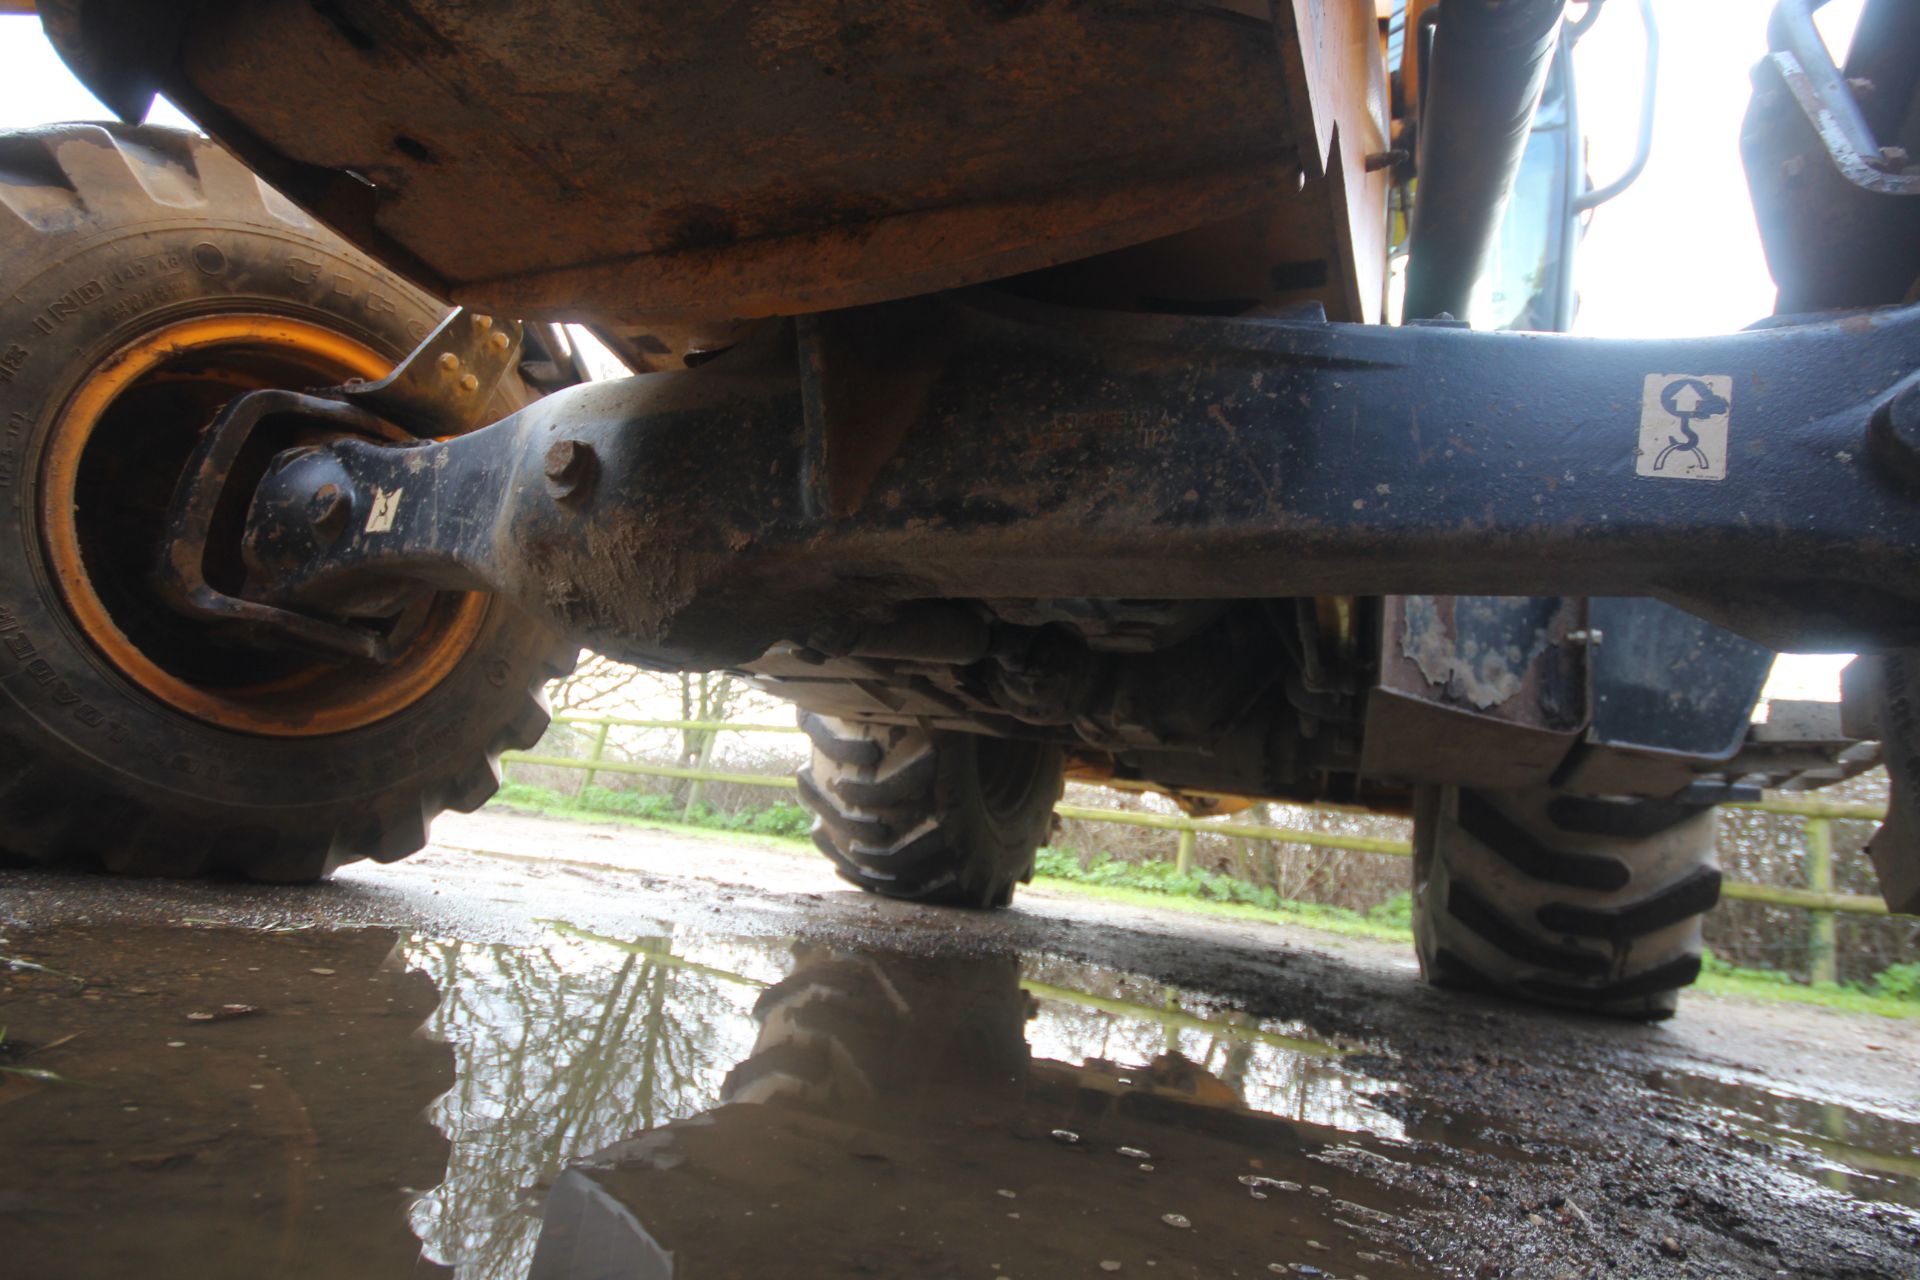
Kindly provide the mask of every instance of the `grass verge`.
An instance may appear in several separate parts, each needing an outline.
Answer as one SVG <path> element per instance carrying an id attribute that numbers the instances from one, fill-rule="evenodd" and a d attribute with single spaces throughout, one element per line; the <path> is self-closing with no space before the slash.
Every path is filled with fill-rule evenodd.
<path id="1" fill-rule="evenodd" d="M 1036 873 L 1034 886 L 1132 905 L 1174 910 L 1212 916 L 1300 926 L 1340 936 L 1411 943 L 1411 934 L 1407 930 L 1377 923 L 1358 913 L 1309 903 L 1289 903 L 1292 909 L 1257 906 L 1116 885 L 1099 884 Z"/>
<path id="2" fill-rule="evenodd" d="M 1070 851 L 1045 848 L 1036 857 L 1036 883 L 1132 904 L 1168 907 L 1222 916 L 1304 926 L 1343 936 L 1402 942 L 1411 940 L 1409 895 L 1400 895 L 1368 912 L 1283 898 L 1272 889 L 1206 870 L 1179 871 L 1172 863 L 1131 863 L 1099 854 L 1087 860 Z"/>
<path id="3" fill-rule="evenodd" d="M 748 846 L 776 845 L 811 854 L 815 852 L 803 824 L 797 835 L 780 829 L 764 830 L 747 824 L 712 821 L 697 808 L 690 821 L 677 806 L 660 806 L 661 812 L 598 808 L 586 803 L 599 788 L 591 789 L 586 796 L 575 798 L 546 789 L 516 784 L 503 785 L 486 807 L 556 818 L 689 833 Z"/>
<path id="4" fill-rule="evenodd" d="M 1851 1013 L 1870 1014 L 1892 1018 L 1920 1018 L 1920 1000 L 1857 987 L 1834 984 L 1802 984 L 1789 974 L 1768 970 L 1749 969 L 1731 965 L 1709 954 L 1695 989 L 1709 994 L 1734 996 L 1746 999 L 1814 1005 Z"/>

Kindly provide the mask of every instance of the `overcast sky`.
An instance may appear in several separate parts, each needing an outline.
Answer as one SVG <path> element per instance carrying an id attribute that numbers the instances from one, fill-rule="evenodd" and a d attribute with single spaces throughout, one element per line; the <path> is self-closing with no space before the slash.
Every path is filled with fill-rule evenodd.
<path id="1" fill-rule="evenodd" d="M 1749 94 L 1748 70 L 1764 53 L 1769 0 L 1655 0 L 1663 51 L 1655 145 L 1645 175 L 1629 192 L 1597 211 L 1582 249 L 1578 279 L 1581 307 L 1575 331 L 1600 336 L 1683 336 L 1737 330 L 1771 312 L 1774 291 L 1759 245 L 1738 152 L 1739 128 Z M 1636 10 L 1631 0 L 1613 0 L 1577 51 L 1582 116 L 1594 181 L 1603 184 L 1623 169 L 1632 151 L 1639 102 L 1642 44 Z M 104 109 L 65 69 L 39 32 L 36 18 L 0 16 L 0 128 L 107 117 Z M 1837 698 L 1837 672 L 1843 658 L 1789 660 L 1778 665 L 1770 696 Z M 1833 0 L 1818 15 L 1830 45 L 1841 55 L 1863 0 Z M 151 119 L 159 123 L 188 124 L 169 104 L 160 103 Z"/>

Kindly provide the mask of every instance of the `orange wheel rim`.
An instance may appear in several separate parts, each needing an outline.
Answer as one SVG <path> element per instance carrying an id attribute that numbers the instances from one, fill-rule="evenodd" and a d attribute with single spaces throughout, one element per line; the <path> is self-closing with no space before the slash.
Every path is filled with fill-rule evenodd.
<path id="1" fill-rule="evenodd" d="M 99 501 L 87 489 L 101 460 L 88 450 L 107 431 L 125 435 L 131 427 L 114 419 L 117 409 L 133 415 L 132 398 L 183 400 L 187 405 L 279 382 L 309 386 L 385 376 L 394 362 L 355 340 L 308 321 L 261 314 L 232 314 L 184 319 L 156 328 L 116 351 L 73 392 L 54 424 L 41 466 L 38 506 L 42 542 L 56 587 L 74 623 L 107 662 L 146 694 L 175 710 L 222 728 L 264 736 L 307 737 L 346 732 L 387 718 L 414 704 L 444 680 L 473 646 L 489 609 L 487 595 L 451 592 L 435 599 L 425 626 L 399 657 L 385 667 L 336 667 L 291 657 L 256 660 L 261 669 L 234 680 L 196 679 L 190 668 L 208 665 L 188 652 L 184 621 L 146 614 L 120 565 L 111 585 L 100 580 L 113 558 L 89 542 L 87 521 L 96 510 L 113 508 L 113 500 Z M 168 645 L 142 643 L 147 633 L 166 633 Z M 186 426 L 169 423 L 175 437 Z"/>

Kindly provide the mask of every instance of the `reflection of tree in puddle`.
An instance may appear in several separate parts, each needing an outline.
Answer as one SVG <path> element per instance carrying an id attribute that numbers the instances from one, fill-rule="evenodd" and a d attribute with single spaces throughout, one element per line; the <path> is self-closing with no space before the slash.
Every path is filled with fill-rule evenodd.
<path id="1" fill-rule="evenodd" d="M 453 1143 L 446 1179 L 416 1204 L 412 1220 L 430 1258 L 458 1263 L 463 1277 L 505 1279 L 526 1273 L 539 1223 L 537 1184 L 556 1175 L 568 1162 L 619 1137 L 714 1105 L 724 1074 L 752 1043 L 748 1012 L 762 980 L 676 963 L 669 939 L 650 939 L 619 947 L 572 938 L 532 949 L 414 938 L 404 948 L 409 965 L 432 976 L 443 996 L 425 1031 L 454 1045 L 457 1081 L 430 1113 Z M 775 957 L 763 948 L 760 956 L 740 955 L 762 971 Z"/>
<path id="2" fill-rule="evenodd" d="M 1799 1171 L 1832 1190 L 1857 1198 L 1920 1209 L 1920 1125 L 1899 1116 L 1848 1107 L 1832 1101 L 1789 1094 L 1761 1081 L 1742 1079 L 1738 1072 L 1719 1078 L 1694 1073 L 1655 1071 L 1647 1082 L 1658 1094 L 1685 1099 L 1707 1110 L 1749 1137 L 1771 1146 L 1775 1163 Z"/>
<path id="3" fill-rule="evenodd" d="M 1147 1064 L 1165 1055 L 1176 1055 L 1231 1090 L 1237 1101 L 1253 1109 L 1301 1121 L 1393 1137 L 1404 1136 L 1400 1122 L 1367 1104 L 1362 1094 L 1382 1092 L 1387 1086 L 1355 1076 L 1337 1064 L 1342 1051 L 1319 1040 L 1273 1029 L 1244 1012 L 1232 1010 L 1195 1014 L 1183 993 L 1131 976 L 1059 960 L 1034 958 L 1023 964 L 1024 987 L 1041 1002 L 1026 1035 L 1034 1057 L 1066 1061 Z"/>
<path id="4" fill-rule="evenodd" d="M 971 1125 L 1028 1126 L 1042 1111 L 1102 1131 L 1139 1107 L 1156 1116 L 1194 1108 L 1258 1119 L 1271 1136 L 1302 1120 L 1324 1140 L 1357 1129 L 1395 1135 L 1398 1126 L 1360 1101 L 1335 1049 L 1237 1013 L 1197 1015 L 1178 992 L 1132 977 L 1049 958 L 919 960 L 890 954 L 828 953 L 778 942 L 688 938 L 620 942 L 560 926 L 550 944 L 521 948 L 414 938 L 404 948 L 408 963 L 435 979 L 443 998 L 425 1030 L 454 1046 L 457 1081 L 430 1114 L 453 1142 L 447 1178 L 414 1207 L 413 1224 L 431 1258 L 456 1263 L 465 1278 L 518 1278 L 532 1263 L 548 1189 L 570 1164 L 640 1133 L 661 1132 L 671 1121 L 729 1115 L 728 1102 L 814 1103 L 857 1096 L 886 1098 L 887 1127 L 901 1133 L 938 1129 L 964 1114 Z M 829 1056 L 807 1024 L 817 1016 L 843 1017 Z M 888 1008 L 898 1015 L 846 1025 L 846 1007 Z M 1222 1194 L 1244 1195 L 1229 1175 Z M 798 980 L 809 998 L 792 998 Z"/>

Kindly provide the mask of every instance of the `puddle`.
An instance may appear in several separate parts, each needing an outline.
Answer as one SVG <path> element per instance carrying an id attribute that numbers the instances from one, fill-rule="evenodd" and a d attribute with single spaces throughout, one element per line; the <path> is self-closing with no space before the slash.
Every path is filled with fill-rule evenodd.
<path id="1" fill-rule="evenodd" d="M 1112 1274 L 1273 1274 L 1389 1277 L 1424 1273 L 1401 1242 L 1409 1202 L 1352 1166 L 1394 1159 L 1400 1123 L 1368 1102 L 1384 1088 L 1342 1065 L 1347 1049 L 1126 976 L 1043 958 L 939 960 L 712 938 L 603 939 L 558 925 L 547 945 L 517 949 L 374 931 L 261 933 L 167 927 L 13 935 L 4 950 L 46 967 L 6 975 L 4 1065 L 56 1076 L 0 1074 L 0 1145 L 31 1155 L 0 1170 L 0 1246 L 23 1275 L 370 1276 L 449 1268 L 463 1277 Z"/>
<path id="2" fill-rule="evenodd" d="M 1920 1209 L 1920 1124 L 1895 1117 L 1793 1094 L 1748 1081 L 1669 1071 L 1652 1073 L 1647 1082 L 1660 1093 L 1698 1104 L 1708 1113 L 1749 1138 L 1768 1145 L 1777 1163 L 1826 1187 L 1852 1197 Z"/>
<path id="3" fill-rule="evenodd" d="M 543 945 L 508 947 L 378 931 L 270 933 L 171 927 L 13 931 L 0 950 L 43 967 L 0 971 L 0 1169 L 0 1256 L 18 1276 L 364 1277 L 441 1274 L 488 1280 L 822 1275 L 1013 1278 L 1063 1275 L 1396 1277 L 1437 1274 L 1419 1251 L 1420 1222 L 1433 1211 L 1413 1173 L 1438 1150 L 1522 1158 L 1485 1141 L 1478 1121 L 1436 1122 L 1365 1069 L 1367 1046 L 1334 1044 L 1133 976 L 1041 956 L 938 959 L 697 934 L 621 941 L 555 924 Z M 1911 1196 L 1912 1174 L 1844 1161 L 1825 1145 L 1911 1156 L 1911 1130 L 1822 1129 L 1826 1121 L 1701 1091 L 1705 1082 L 1674 1079 L 1659 1086 L 1675 1106 L 1712 1108 L 1808 1153 L 1810 1177 L 1844 1169 L 1854 1195 Z"/>
<path id="4" fill-rule="evenodd" d="M 552 945 L 532 952 L 413 938 L 401 953 L 451 993 L 427 1025 L 455 1046 L 459 1079 L 431 1114 L 454 1141 L 447 1178 L 412 1210 L 427 1253 L 475 1277 L 577 1277 L 615 1256 L 631 1276 L 1104 1274 L 1102 1261 L 1136 1274 L 1263 1274 L 1396 1276 L 1418 1274 L 1391 1229 L 1406 1207 L 1376 1183 L 1315 1156 L 1376 1137 L 1389 1150 L 1400 1126 L 1363 1097 L 1381 1087 L 1342 1068 L 1343 1050 L 1275 1024 L 1194 1009 L 1189 999 L 1137 979 L 1044 959 L 945 959 L 685 937 L 624 942 L 560 928 Z"/>

